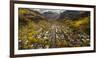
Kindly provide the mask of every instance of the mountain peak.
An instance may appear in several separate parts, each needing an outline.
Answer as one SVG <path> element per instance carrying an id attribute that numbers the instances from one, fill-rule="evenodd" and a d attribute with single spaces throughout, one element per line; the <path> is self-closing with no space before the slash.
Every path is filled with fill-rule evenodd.
<path id="1" fill-rule="evenodd" d="M 46 12 L 44 12 L 43 15 L 45 17 L 49 20 L 55 20 L 59 18 L 60 14 L 56 13 L 57 12 L 48 11 Z"/>

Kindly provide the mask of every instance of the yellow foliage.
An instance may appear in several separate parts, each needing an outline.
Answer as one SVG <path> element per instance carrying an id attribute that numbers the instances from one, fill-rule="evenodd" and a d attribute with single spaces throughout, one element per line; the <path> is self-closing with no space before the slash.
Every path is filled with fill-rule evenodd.
<path id="1" fill-rule="evenodd" d="M 28 12 L 28 10 L 26 9 L 21 9 L 23 8 L 19 9 L 19 14 L 23 14 Z"/>
<path id="2" fill-rule="evenodd" d="M 73 22 L 73 26 L 76 27 L 80 27 L 81 25 L 85 25 L 89 24 L 89 18 L 87 17 L 83 18 L 81 18 L 81 19 Z"/>

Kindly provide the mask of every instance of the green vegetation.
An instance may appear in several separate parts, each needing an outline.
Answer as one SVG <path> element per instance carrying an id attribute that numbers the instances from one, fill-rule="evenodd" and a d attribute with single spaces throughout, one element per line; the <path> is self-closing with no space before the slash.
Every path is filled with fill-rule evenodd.
<path id="1" fill-rule="evenodd" d="M 34 49 L 49 48 L 56 48 L 71 47 L 79 47 L 90 46 L 90 21 L 89 16 L 87 16 L 81 17 L 75 20 L 71 20 L 67 18 L 65 18 L 61 20 L 48 20 L 38 12 L 37 11 L 33 11 L 29 9 L 25 8 L 19 8 L 19 13 L 18 11 L 19 15 L 18 13 L 19 17 L 19 28 L 18 35 L 19 45 L 19 49 Z"/>

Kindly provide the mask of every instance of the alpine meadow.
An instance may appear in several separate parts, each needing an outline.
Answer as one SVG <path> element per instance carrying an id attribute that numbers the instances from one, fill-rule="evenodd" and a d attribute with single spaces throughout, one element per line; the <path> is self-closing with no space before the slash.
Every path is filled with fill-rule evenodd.
<path id="1" fill-rule="evenodd" d="M 90 11 L 73 10 L 61 9 L 53 9 L 37 8 L 18 8 L 18 46 L 19 44 L 18 48 L 19 50 L 28 49 L 44 49 L 55 48 L 59 48 L 76 47 L 85 47 L 90 46 Z"/>

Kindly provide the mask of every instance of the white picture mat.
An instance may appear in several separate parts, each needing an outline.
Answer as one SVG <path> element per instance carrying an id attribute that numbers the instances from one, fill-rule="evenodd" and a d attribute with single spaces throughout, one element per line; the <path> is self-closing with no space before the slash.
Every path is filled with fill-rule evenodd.
<path id="1" fill-rule="evenodd" d="M 62 52 L 75 51 L 80 51 L 93 50 L 94 49 L 94 45 L 93 40 L 94 42 L 94 36 L 93 38 L 94 34 L 93 36 L 94 32 L 93 33 L 94 28 L 93 25 L 94 27 L 94 9 L 93 8 L 89 8 L 75 7 L 69 7 L 65 6 L 67 7 L 59 6 L 54 6 L 40 5 L 35 5 L 21 4 L 14 4 L 14 8 L 15 6 L 14 11 L 14 46 L 15 50 L 14 48 L 14 54 L 18 55 L 19 54 L 30 54 L 43 53 L 57 52 Z M 90 27 L 91 29 L 90 33 L 91 32 L 90 38 L 91 37 L 90 45 L 92 46 L 88 47 L 79 47 L 69 48 L 71 47 L 65 48 L 59 48 L 45 49 L 31 49 L 27 50 L 29 49 L 25 50 L 18 50 L 18 8 L 43 8 L 47 9 L 45 8 L 50 9 L 60 9 L 73 10 L 87 11 L 88 11 L 92 12 L 90 14 L 90 20 L 91 22 L 90 26 L 92 27 Z"/>

